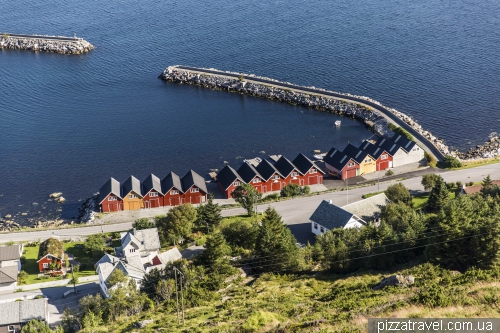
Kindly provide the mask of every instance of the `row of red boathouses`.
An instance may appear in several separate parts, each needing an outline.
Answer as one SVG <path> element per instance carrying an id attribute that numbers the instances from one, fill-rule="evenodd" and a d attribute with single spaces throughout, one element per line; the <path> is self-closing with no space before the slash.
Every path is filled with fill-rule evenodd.
<path id="1" fill-rule="evenodd" d="M 170 172 L 162 181 L 152 173 L 141 183 L 136 177 L 131 176 L 121 183 L 113 178 L 111 178 L 100 188 L 99 201 L 102 212 L 109 212 L 127 210 L 137 210 L 143 208 L 155 208 L 165 206 L 174 206 L 185 203 L 199 204 L 206 201 L 207 197 L 207 188 L 204 178 L 191 169 L 185 176 L 181 178 L 177 174 Z"/>
<path id="2" fill-rule="evenodd" d="M 237 170 L 228 165 L 221 169 L 216 178 L 219 187 L 226 197 L 230 199 L 233 191 L 242 183 L 250 184 L 260 193 L 264 193 L 274 191 L 279 191 L 285 186 L 292 183 L 301 186 L 319 184 L 323 184 L 323 174 L 325 173 L 303 154 L 299 154 L 292 162 L 282 155 L 273 163 L 265 159 L 259 162 L 249 161 L 244 162 Z"/>

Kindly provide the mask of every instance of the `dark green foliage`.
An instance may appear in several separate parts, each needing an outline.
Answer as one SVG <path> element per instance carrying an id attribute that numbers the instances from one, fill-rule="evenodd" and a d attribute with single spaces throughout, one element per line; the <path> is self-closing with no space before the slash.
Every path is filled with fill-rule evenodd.
<path id="1" fill-rule="evenodd" d="M 247 210 L 248 216 L 252 216 L 253 214 L 254 205 L 258 203 L 262 195 L 253 187 L 249 184 L 243 183 L 234 190 L 231 195 L 235 200 L 238 203 L 245 209 Z"/>
<path id="2" fill-rule="evenodd" d="M 431 174 L 426 174 L 422 176 L 422 180 L 421 183 L 426 191 L 430 191 L 436 184 L 438 179 L 441 179 L 442 181 L 442 177 L 436 174 Z"/>
<path id="3" fill-rule="evenodd" d="M 393 171 L 389 169 L 390 170 L 387 170 L 385 174 L 386 176 L 390 176 L 394 175 L 394 172 Z"/>
<path id="4" fill-rule="evenodd" d="M 188 236 L 191 232 L 195 222 L 197 219 L 197 210 L 190 204 L 184 204 L 171 208 L 166 215 L 158 216 L 155 217 L 155 221 L 158 229 L 158 232 L 162 241 L 172 244 L 176 244 L 184 237 Z"/>
<path id="5" fill-rule="evenodd" d="M 62 256 L 64 251 L 64 243 L 61 241 L 55 238 L 50 238 L 40 243 L 38 258 L 42 258 L 44 256 L 48 254 L 51 254 L 58 257 Z"/>
<path id="6" fill-rule="evenodd" d="M 430 283 L 430 284 L 422 288 L 418 294 L 414 298 L 414 302 L 422 304 L 428 307 L 444 307 L 452 305 L 452 299 L 448 291 L 443 287 L 435 283 Z"/>
<path id="7" fill-rule="evenodd" d="M 412 197 L 410 194 L 409 190 L 401 183 L 397 183 L 388 187 L 385 192 L 386 195 L 389 200 L 394 203 L 404 203 L 408 205 L 408 206 L 412 206 L 413 205 L 412 201 Z"/>
<path id="8" fill-rule="evenodd" d="M 221 227 L 221 231 L 229 245 L 233 248 L 240 247 L 250 250 L 254 249 L 258 232 L 259 226 L 257 222 L 245 220 L 242 219 L 234 221 Z"/>
<path id="9" fill-rule="evenodd" d="M 488 176 L 484 178 L 482 183 L 481 194 L 484 196 L 490 196 L 494 197 L 500 195 L 500 188 L 499 186 L 494 184 L 489 174 Z"/>
<path id="10" fill-rule="evenodd" d="M 444 180 L 440 177 L 436 179 L 436 182 L 430 193 L 427 205 L 427 209 L 430 211 L 437 212 L 448 202 L 449 198 L 449 193 L 448 189 L 445 184 Z"/>
<path id="11" fill-rule="evenodd" d="M 146 229 L 155 228 L 156 226 L 155 222 L 147 218 L 142 218 L 135 220 L 135 221 L 132 225 L 132 227 L 138 230 L 141 230 Z"/>
<path id="12" fill-rule="evenodd" d="M 34 320 L 30 320 L 27 324 L 22 327 L 21 333 L 49 333 L 53 332 L 48 325 L 44 321 L 33 319 Z"/>
<path id="13" fill-rule="evenodd" d="M 452 189 L 455 187 L 455 183 L 451 182 L 447 182 L 445 183 L 447 190 L 448 188 L 448 191 L 454 190 Z"/>
<path id="14" fill-rule="evenodd" d="M 228 257 L 231 252 L 231 248 L 227 244 L 223 234 L 219 231 L 215 231 L 207 237 L 207 241 L 205 247 L 206 249 L 200 257 L 201 260 L 204 264 L 212 269 L 217 269 L 223 266 L 229 265 L 229 257 Z"/>
<path id="15" fill-rule="evenodd" d="M 424 156 L 427 162 L 427 165 L 433 168 L 435 168 L 437 165 L 437 161 L 434 156 L 429 154 L 425 151 L 424 152 Z"/>
<path id="16" fill-rule="evenodd" d="M 119 283 L 122 283 L 128 280 L 121 269 L 115 269 L 110 275 L 108 278 L 107 282 L 108 288 L 110 288 L 115 285 Z"/>
<path id="17" fill-rule="evenodd" d="M 444 168 L 458 168 L 462 166 L 461 162 L 457 159 L 451 156 L 445 156 L 442 163 Z"/>
<path id="18" fill-rule="evenodd" d="M 412 141 L 415 141 L 414 137 L 411 134 L 401 127 L 399 127 L 391 123 L 389 123 L 388 126 L 395 134 L 400 134 Z"/>
<path id="19" fill-rule="evenodd" d="M 208 200 L 207 204 L 203 205 L 199 205 L 197 208 L 197 225 L 200 227 L 204 227 L 208 226 L 209 230 L 214 230 L 215 227 L 217 227 L 222 219 L 221 212 L 222 208 L 217 204 L 213 202 L 214 198 L 212 193 L 208 193 Z"/>
<path id="20" fill-rule="evenodd" d="M 457 188 L 459 189 L 462 188 L 462 182 L 460 181 L 458 181 L 455 183 Z"/>
<path id="21" fill-rule="evenodd" d="M 306 195 L 310 193 L 310 187 L 306 185 L 307 186 L 302 187 L 301 190 L 301 194 L 302 194 Z"/>
<path id="22" fill-rule="evenodd" d="M 88 236 L 83 245 L 86 253 L 94 258 L 98 258 L 102 256 L 104 254 L 104 250 L 106 246 L 104 234 L 95 234 L 93 235 Z"/>
<path id="23" fill-rule="evenodd" d="M 301 191 L 300 187 L 296 184 L 295 184 L 292 183 L 288 184 L 281 189 L 280 194 L 283 197 L 294 197 L 299 195 Z"/>
<path id="24" fill-rule="evenodd" d="M 261 271 L 274 271 L 284 269 L 297 268 L 299 254 L 299 250 L 296 244 L 296 240 L 289 229 L 282 221 L 281 217 L 274 208 L 268 207 L 265 212 L 265 216 L 259 229 L 256 244 L 255 254 L 262 258 L 257 265 Z"/>
<path id="25" fill-rule="evenodd" d="M 434 220 L 432 227 L 435 231 L 436 236 L 429 240 L 431 244 L 426 248 L 426 253 L 429 260 L 449 269 L 463 271 L 473 266 L 483 269 L 488 269 L 494 267 L 500 263 L 500 207 L 497 200 L 490 198 L 485 199 L 481 196 L 460 196 L 445 205 L 442 210 Z"/>

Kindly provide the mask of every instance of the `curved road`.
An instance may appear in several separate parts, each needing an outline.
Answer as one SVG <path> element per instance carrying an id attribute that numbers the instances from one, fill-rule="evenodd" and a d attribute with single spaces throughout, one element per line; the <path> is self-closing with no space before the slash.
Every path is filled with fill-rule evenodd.
<path id="1" fill-rule="evenodd" d="M 66 37 L 58 36 L 50 36 L 36 35 L 16 34 L 6 33 L 0 32 L 0 36 L 2 36 L 7 35 L 8 37 L 21 38 L 37 39 L 50 40 L 66 41 L 71 42 L 76 42 L 82 40 L 81 38 Z"/>
<path id="2" fill-rule="evenodd" d="M 259 82 L 278 87 L 290 88 L 296 91 L 311 92 L 316 94 L 359 103 L 370 107 L 382 113 L 383 116 L 391 122 L 407 130 L 411 134 L 412 134 L 418 144 L 422 146 L 426 151 L 435 157 L 438 161 L 442 161 L 444 157 L 442 153 L 426 138 L 393 114 L 388 109 L 370 101 L 363 99 L 332 92 L 323 91 L 312 88 L 309 88 L 296 85 L 247 76 L 243 75 L 246 80 L 249 81 Z M 202 69 L 194 67 L 182 66 L 174 66 L 177 68 L 189 71 L 207 73 L 234 78 L 238 78 L 240 74 L 235 74 L 214 70 Z"/>

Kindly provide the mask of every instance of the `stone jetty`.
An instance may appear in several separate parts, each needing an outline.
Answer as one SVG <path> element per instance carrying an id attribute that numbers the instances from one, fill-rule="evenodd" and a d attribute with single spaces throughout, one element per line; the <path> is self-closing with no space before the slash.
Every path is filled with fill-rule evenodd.
<path id="1" fill-rule="evenodd" d="M 81 38 L 73 37 L 54 36 L 36 35 L 27 35 L 3 33 L 0 32 L 0 48 L 4 49 L 25 50 L 64 54 L 82 54 L 88 52 L 94 48 L 93 45 Z"/>
<path id="2" fill-rule="evenodd" d="M 385 107 L 379 102 L 366 97 L 336 92 L 314 87 L 304 87 L 263 77 L 219 70 L 181 66 L 168 66 L 158 78 L 168 81 L 202 86 L 208 88 L 237 92 L 259 97 L 301 105 L 346 116 L 361 121 L 379 135 L 391 138 L 395 134 L 389 129 L 388 124 L 392 123 L 405 129 L 414 136 L 416 141 L 429 153 L 435 156 L 437 160 L 442 160 L 445 155 L 453 155 L 443 141 L 422 128 L 418 123 L 409 116 L 391 108 Z"/>

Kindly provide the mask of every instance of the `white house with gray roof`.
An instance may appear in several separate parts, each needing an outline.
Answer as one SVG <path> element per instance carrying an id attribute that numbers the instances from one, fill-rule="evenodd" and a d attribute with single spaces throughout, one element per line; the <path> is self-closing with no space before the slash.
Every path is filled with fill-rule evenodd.
<path id="1" fill-rule="evenodd" d="M 317 235 L 326 233 L 326 231 L 338 228 L 348 229 L 349 228 L 360 228 L 370 223 L 379 223 L 379 219 L 382 207 L 386 205 L 389 201 L 384 193 L 341 207 L 335 205 L 329 201 L 323 200 L 310 218 L 311 222 L 311 232 Z"/>
<path id="2" fill-rule="evenodd" d="M 143 264 L 151 263 L 151 260 L 160 252 L 158 252 L 161 247 L 157 228 L 153 228 L 138 230 L 134 228 L 130 231 L 121 233 L 121 246 L 116 248 L 115 249 L 115 254 L 119 257 L 124 257 L 126 258 L 134 256 L 140 256 Z"/>
<path id="3" fill-rule="evenodd" d="M 20 332 L 23 325 L 33 319 L 42 320 L 49 324 L 49 316 L 48 301 L 45 297 L 40 299 L 34 299 L 15 302 L 0 303 L 0 332 Z"/>
<path id="4" fill-rule="evenodd" d="M 110 296 L 110 291 L 119 287 L 118 285 L 112 286 L 109 285 L 108 280 L 113 272 L 119 268 L 128 279 L 132 278 L 135 280 L 137 288 L 139 289 L 146 273 L 140 257 L 137 255 L 124 258 L 120 258 L 107 254 L 105 254 L 96 264 L 96 271 L 99 277 L 99 284 L 103 294 L 106 298 Z"/>

